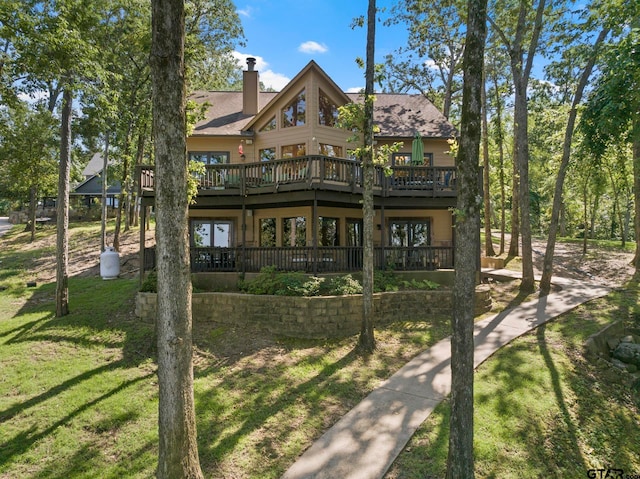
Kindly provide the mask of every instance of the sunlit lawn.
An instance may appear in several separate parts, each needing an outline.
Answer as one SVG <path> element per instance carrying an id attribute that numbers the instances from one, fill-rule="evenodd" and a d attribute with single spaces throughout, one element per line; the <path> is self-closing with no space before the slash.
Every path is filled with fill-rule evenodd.
<path id="1" fill-rule="evenodd" d="M 34 277 L 33 266 L 52 250 L 45 237 L 53 231 L 40 231 L 38 247 L 26 247 L 26 235 L 15 230 L 0 242 L 0 386 L 0 478 L 90 478 L 153 477 L 157 458 L 157 389 L 153 326 L 139 321 L 133 313 L 137 279 L 102 280 L 96 277 L 70 279 L 70 316 L 54 318 L 54 284 L 42 284 L 30 289 L 25 284 Z M 450 333 L 447 318 L 419 318 L 377 331 L 378 351 L 367 359 L 353 354 L 354 338 L 328 341 L 286 340 L 259 331 L 196 323 L 194 364 L 199 453 L 206 478 L 277 478 L 329 426 L 361 400 L 367 393 L 416 354 Z M 585 477 L 587 466 L 615 465 L 640 472 L 636 451 L 640 442 L 638 410 L 627 389 L 610 387 L 600 371 L 582 361 L 579 351 L 586 336 L 620 315 L 639 315 L 636 288 L 630 294 L 615 293 L 513 343 L 484 364 L 476 376 L 476 437 L 477 477 Z M 388 477 L 442 477 L 446 453 L 448 406 L 445 402 L 419 431 Z M 91 249 L 99 228 L 95 224 L 71 229 L 73 249 Z"/>
<path id="2" fill-rule="evenodd" d="M 602 362 L 595 364 L 585 361 L 581 346 L 589 336 L 614 319 L 623 319 L 639 328 L 638 284 L 632 284 L 628 291 L 613 293 L 605 298 L 593 301 L 526 335 L 500 350 L 479 368 L 475 378 L 475 428 L 474 441 L 477 478 L 571 478 L 586 477 L 589 469 L 614 468 L 623 469 L 629 476 L 640 473 L 640 457 L 637 446 L 640 442 L 640 383 L 627 374 L 615 371 Z M 444 478 L 447 454 L 449 403 L 443 402 L 417 432 L 390 471 L 386 478 Z"/>
<path id="3" fill-rule="evenodd" d="M 40 250 L 20 251 L 22 234 L 13 230 L 0 254 L 2 269 L 0 284 L 5 287 L 0 297 L 0 478 L 153 477 L 157 451 L 157 386 L 155 372 L 153 326 L 139 321 L 133 314 L 137 279 L 104 281 L 96 277 L 70 279 L 70 315 L 59 319 L 53 317 L 55 286 L 49 283 L 31 289 L 24 286 L 30 276 L 30 262 L 38 261 Z M 450 333 L 447 318 L 399 323 L 377 333 L 379 351 L 371 358 L 360 358 L 353 353 L 354 339 L 327 341 L 286 340 L 257 331 L 234 330 L 213 324 L 195 324 L 195 386 L 200 458 L 206 477 L 279 477 L 303 450 L 327 428 L 385 378 L 420 351 Z M 85 250 L 87 227 L 73 229 L 72 243 Z"/>

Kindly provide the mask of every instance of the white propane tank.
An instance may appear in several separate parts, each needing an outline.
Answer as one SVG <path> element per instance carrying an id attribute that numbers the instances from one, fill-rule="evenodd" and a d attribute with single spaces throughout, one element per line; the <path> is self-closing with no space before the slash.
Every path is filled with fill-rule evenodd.
<path id="1" fill-rule="evenodd" d="M 101 277 L 105 280 L 110 279 L 114 279 L 118 277 L 120 270 L 119 257 L 119 253 L 111 247 L 106 247 L 105 251 L 100 255 L 100 273 Z"/>

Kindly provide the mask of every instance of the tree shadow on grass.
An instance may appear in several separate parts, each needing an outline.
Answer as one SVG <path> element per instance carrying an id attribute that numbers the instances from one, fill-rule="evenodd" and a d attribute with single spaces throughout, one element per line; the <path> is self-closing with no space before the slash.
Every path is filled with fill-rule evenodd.
<path id="1" fill-rule="evenodd" d="M 558 424 L 555 433 L 556 437 L 554 443 L 563 443 L 563 452 L 562 457 L 555 457 L 553 461 L 557 463 L 562 461 L 563 465 L 558 464 L 563 470 L 568 465 L 579 465 L 576 469 L 586 471 L 588 468 L 579 443 L 578 432 L 578 427 L 574 421 L 573 417 L 566 400 L 562 385 L 563 379 L 560 375 L 550 352 L 549 345 L 545 336 L 547 329 L 546 323 L 538 327 L 536 332 L 536 336 L 539 348 L 545 364 L 549 372 L 556 403 L 560 411 L 559 418 L 562 424 Z"/>
<path id="2" fill-rule="evenodd" d="M 198 427 L 200 457 L 204 470 L 210 470 L 240 445 L 255 453 L 255 447 L 272 459 L 282 459 L 280 474 L 304 445 L 290 442 L 297 433 L 294 423 L 306 429 L 310 428 L 317 432 L 330 425 L 324 423 L 327 412 L 325 406 L 333 401 L 332 397 L 348 397 L 357 403 L 357 398 L 364 394 L 353 385 L 334 376 L 358 357 L 353 351 L 332 362 L 327 362 L 325 350 L 314 354 L 304 356 L 292 363 L 260 366 L 255 370 L 245 367 L 226 377 L 214 387 L 198 390 L 196 394 L 196 410 L 199 416 Z M 296 369 L 305 370 L 310 368 L 319 370 L 312 379 L 296 384 Z M 266 461 L 256 463 L 256 458 L 244 456 L 244 460 L 253 464 L 248 468 L 257 476 L 261 475 L 260 468 L 273 467 Z M 217 367 L 200 371 L 199 376 L 218 375 Z M 225 416 L 233 416 L 233 426 L 228 429 Z M 273 448 L 286 448 L 287 452 Z M 340 411 L 340 405 L 332 404 Z"/>
<path id="3" fill-rule="evenodd" d="M 30 354 L 36 354 L 30 363 L 32 382 L 24 387 L 21 397 L 25 397 L 14 402 L 4 401 L 7 406 L 0 410 L 0 423 L 12 423 L 14 434 L 10 437 L 7 428 L 0 445 L 0 467 L 10 472 L 10 464 L 42 442 L 55 439 L 59 428 L 78 428 L 90 412 L 96 410 L 95 422 L 89 420 L 90 427 L 101 435 L 109 435 L 133 418 L 121 412 L 105 412 L 103 404 L 123 395 L 132 394 L 155 376 L 155 368 L 143 365 L 151 358 L 153 326 L 132 320 L 133 298 L 136 281 L 104 282 L 98 278 L 70 278 L 71 314 L 61 318 L 55 318 L 52 311 L 53 283 L 39 286 L 11 320 L 11 327 L 0 330 L 0 343 L 9 361 L 12 355 L 21 355 L 28 363 Z M 64 461 L 74 470 L 81 471 L 91 467 L 92 456 L 84 442 L 79 439 L 77 446 L 67 445 L 69 453 L 57 458 L 57 462 Z M 39 477 L 56 477 L 61 467 L 43 460 L 45 467 Z M 74 391 L 87 390 L 85 398 L 66 401 L 69 395 L 78 394 Z M 22 389 L 22 384 L 8 385 L 4 387 Z M 77 368 L 73 368 L 74 355 L 77 355 Z M 31 426 L 34 417 L 38 426 Z"/>

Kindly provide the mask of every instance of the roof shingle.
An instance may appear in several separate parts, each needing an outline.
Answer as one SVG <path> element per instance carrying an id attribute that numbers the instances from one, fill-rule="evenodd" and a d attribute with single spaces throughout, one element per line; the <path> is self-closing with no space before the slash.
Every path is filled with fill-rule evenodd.
<path id="1" fill-rule="evenodd" d="M 375 135 L 379 137 L 395 137 L 406 138 L 413 137 L 417 131 L 423 138 L 450 138 L 456 136 L 456 131 L 454 127 L 430 101 L 420 94 L 398 94 L 378 93 L 374 106 L 374 121 L 380 128 L 380 132 Z M 189 98 L 200 104 L 207 102 L 211 105 L 207 110 L 205 118 L 197 123 L 192 134 L 194 136 L 233 136 L 242 135 L 245 127 L 255 116 L 242 114 L 242 104 L 243 96 L 241 91 L 211 92 L 200 92 L 193 93 Z M 262 109 L 279 93 L 274 92 L 261 92 L 259 98 L 259 104 Z M 348 93 L 348 97 L 353 101 L 360 101 L 360 94 Z"/>

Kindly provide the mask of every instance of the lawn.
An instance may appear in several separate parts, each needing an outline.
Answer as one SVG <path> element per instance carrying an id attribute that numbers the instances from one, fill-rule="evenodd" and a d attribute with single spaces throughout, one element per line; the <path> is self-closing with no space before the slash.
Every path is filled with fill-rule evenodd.
<path id="1" fill-rule="evenodd" d="M 106 281 L 86 273 L 70 279 L 70 315 L 58 319 L 53 316 L 55 285 L 42 279 L 50 275 L 54 229 L 40 229 L 36 243 L 29 245 L 27 235 L 14 228 L 0 244 L 0 478 L 90 478 L 153 477 L 157 451 L 157 390 L 153 325 L 139 321 L 133 314 L 137 278 Z M 277 478 L 329 426 L 363 398 L 367 393 L 416 354 L 450 333 L 447 318 L 417 318 L 409 322 L 400 317 L 397 323 L 376 332 L 379 349 L 372 357 L 362 358 L 353 353 L 354 338 L 326 341 L 289 340 L 254 330 L 238 330 L 214 324 L 194 324 L 195 393 L 200 459 L 206 478 Z M 639 316 L 636 284 L 515 341 L 481 366 L 476 379 L 476 452 L 478 477 L 567 477 L 556 471 L 582 471 L 576 477 L 585 477 L 587 466 L 609 465 L 640 473 L 640 464 L 634 455 L 640 439 L 637 397 L 629 389 L 607 380 L 608 373 L 582 361 L 580 353 L 582 341 L 592 332 L 623 314 Z M 446 457 L 447 403 L 442 404 L 419 432 L 389 473 L 389 477 L 442 477 Z M 71 263 L 99 245 L 99 224 L 72 225 Z M 26 287 L 26 281 L 38 280 L 36 288 Z M 129 241 L 136 242 L 137 231 L 131 231 Z M 515 295 L 515 288 L 503 290 Z"/>
<path id="2" fill-rule="evenodd" d="M 0 478 L 153 477 L 157 451 L 157 389 L 153 325 L 142 323 L 133 314 L 137 278 L 102 281 L 96 275 L 70 278 L 70 315 L 60 319 L 54 317 L 55 286 L 48 282 L 28 289 L 24 282 L 43 278 L 42 272 L 34 273 L 33 266 L 52 254 L 50 243 L 55 240 L 54 229 L 39 230 L 36 244 L 28 245 L 26 235 L 15 229 L 1 241 L 0 312 Z M 373 357 L 361 358 L 353 353 L 354 340 L 306 341 L 274 337 L 265 332 L 238 330 L 214 324 L 194 324 L 195 393 L 200 457 L 205 477 L 228 478 L 278 477 L 313 440 L 383 380 L 417 353 L 449 334 L 448 318 L 418 318 L 409 322 L 401 321 L 377 333 L 379 350 Z M 98 240 L 99 226 L 72 226 L 72 264 L 75 250 L 84 256 Z"/>
<path id="3" fill-rule="evenodd" d="M 626 289 L 615 292 L 604 298 L 592 301 L 512 342 L 479 367 L 475 377 L 474 426 L 475 470 L 476 478 L 560 478 L 605 477 L 606 472 L 601 476 L 586 476 L 589 469 L 623 469 L 626 477 L 640 474 L 640 380 L 610 367 L 602 361 L 595 363 L 584 360 L 581 347 L 587 338 L 615 319 L 625 320 L 630 325 L 640 329 L 639 286 L 632 282 Z M 444 401 L 419 429 L 387 474 L 386 479 L 444 477 L 447 455 L 449 403 Z"/>

